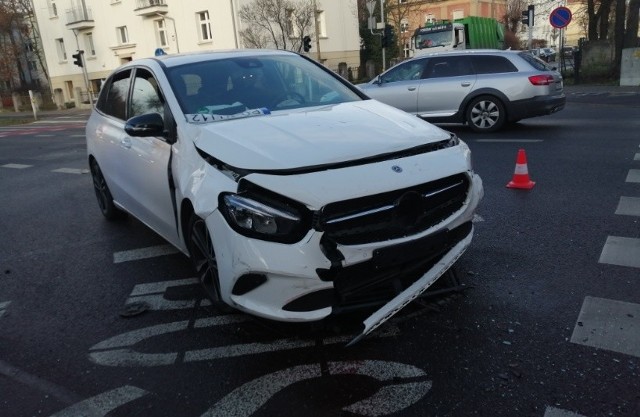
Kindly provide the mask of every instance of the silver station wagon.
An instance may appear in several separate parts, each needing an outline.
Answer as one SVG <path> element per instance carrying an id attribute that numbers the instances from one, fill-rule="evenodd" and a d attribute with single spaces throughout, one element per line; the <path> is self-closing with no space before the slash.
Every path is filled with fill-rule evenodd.
<path id="1" fill-rule="evenodd" d="M 566 99 L 563 89 L 563 78 L 557 71 L 526 51 L 474 50 L 460 51 L 433 53 L 402 62 L 365 84 L 358 85 L 368 96 L 432 122 L 444 122 L 465 123 L 472 129 L 479 132 L 493 132 L 503 127 L 506 122 L 516 122 L 522 119 L 551 114 L 564 108 Z"/>

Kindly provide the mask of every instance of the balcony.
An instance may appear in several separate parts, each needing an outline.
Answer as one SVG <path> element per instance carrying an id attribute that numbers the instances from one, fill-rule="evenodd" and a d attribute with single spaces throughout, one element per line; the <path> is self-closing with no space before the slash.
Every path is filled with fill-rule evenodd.
<path id="1" fill-rule="evenodd" d="M 94 27 L 94 22 L 91 9 L 86 7 L 74 7 L 66 10 L 66 28 L 73 30 L 78 30 L 89 29 Z"/>
<path id="2" fill-rule="evenodd" d="M 136 15 L 145 17 L 148 16 L 154 16 L 160 14 L 166 14 L 168 11 L 168 7 L 164 0 L 136 0 L 136 7 L 134 11 Z"/>

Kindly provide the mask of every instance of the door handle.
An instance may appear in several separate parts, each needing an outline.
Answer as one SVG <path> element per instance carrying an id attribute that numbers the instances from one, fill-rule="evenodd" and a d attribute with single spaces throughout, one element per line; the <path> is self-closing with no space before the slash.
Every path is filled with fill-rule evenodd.
<path id="1" fill-rule="evenodd" d="M 128 149 L 131 148 L 132 144 L 131 139 L 127 137 L 128 138 L 123 138 L 121 141 L 121 146 Z"/>
<path id="2" fill-rule="evenodd" d="M 466 87 L 470 86 L 472 84 L 469 82 L 463 82 L 462 81 L 461 86 Z"/>
<path id="3" fill-rule="evenodd" d="M 416 87 L 415 86 L 411 86 L 407 88 L 409 91 L 415 91 L 416 89 Z"/>

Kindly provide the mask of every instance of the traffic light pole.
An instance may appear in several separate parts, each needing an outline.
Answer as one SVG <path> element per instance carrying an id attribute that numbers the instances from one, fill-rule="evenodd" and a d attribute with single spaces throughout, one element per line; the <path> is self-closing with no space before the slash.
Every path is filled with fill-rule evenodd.
<path id="1" fill-rule="evenodd" d="M 78 37 L 78 31 L 74 29 L 73 32 L 76 39 L 77 51 L 79 55 L 79 60 L 82 65 L 81 66 L 82 71 L 84 80 L 85 88 L 89 97 L 89 101 L 93 109 L 94 105 L 93 93 L 91 90 L 87 71 L 86 66 L 86 62 L 84 58 L 84 51 L 80 50 L 79 46 Z"/>
<path id="2" fill-rule="evenodd" d="M 383 32 L 383 37 L 384 35 L 385 21 L 385 17 L 383 4 L 383 0 L 380 0 L 380 2 L 381 24 Z M 386 49 L 383 45 L 382 48 L 382 71 L 384 72 L 386 69 Z"/>

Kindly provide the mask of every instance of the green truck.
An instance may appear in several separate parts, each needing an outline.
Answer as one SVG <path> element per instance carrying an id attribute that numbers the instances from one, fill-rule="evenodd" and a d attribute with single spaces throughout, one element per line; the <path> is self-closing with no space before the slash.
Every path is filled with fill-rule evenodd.
<path id="1" fill-rule="evenodd" d="M 482 17 L 465 17 L 465 18 L 428 24 L 415 30 L 412 40 L 413 55 L 417 56 L 426 53 L 445 50 L 472 49 L 486 48 L 491 49 L 504 49 L 505 42 L 503 25 L 494 19 Z"/>

